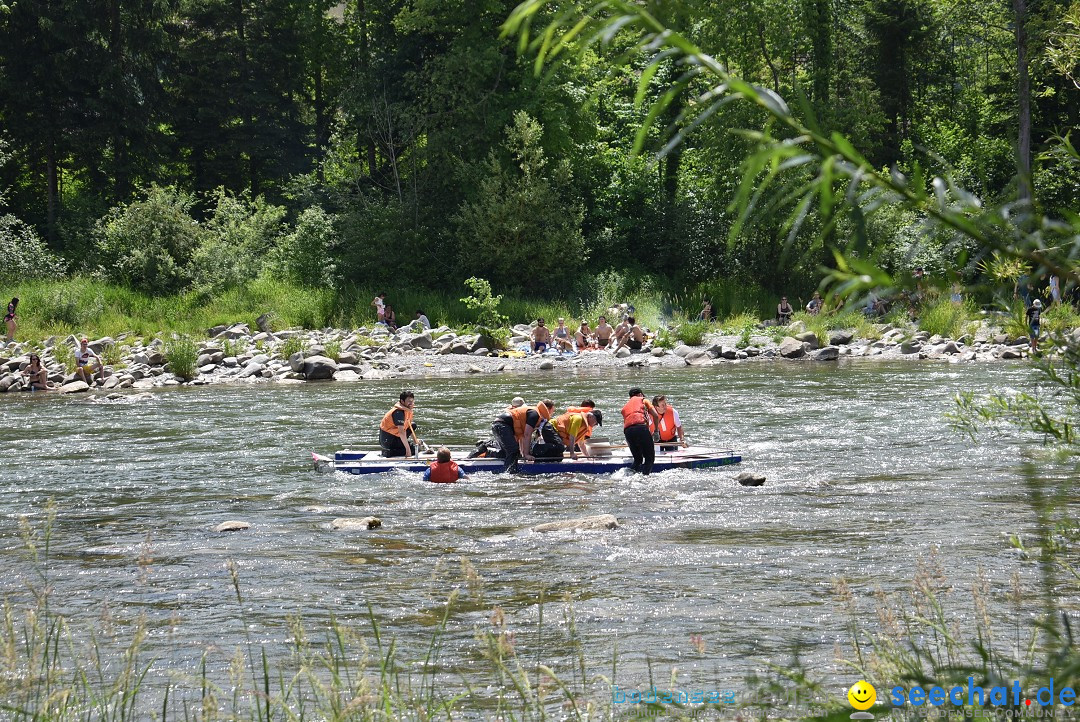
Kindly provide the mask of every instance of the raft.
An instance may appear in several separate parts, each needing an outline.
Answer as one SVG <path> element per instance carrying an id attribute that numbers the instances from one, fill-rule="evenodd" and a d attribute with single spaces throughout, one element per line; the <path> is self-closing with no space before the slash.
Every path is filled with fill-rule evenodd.
<path id="1" fill-rule="evenodd" d="M 402 457 L 386 458 L 378 451 L 344 449 L 335 453 L 333 458 L 312 453 L 313 465 L 317 471 L 338 471 L 350 474 L 374 474 L 391 472 L 396 470 L 423 473 L 434 459 L 434 454 L 421 454 L 418 459 Z M 614 449 L 605 455 L 599 456 L 557 459 L 520 460 L 518 464 L 520 473 L 535 475 L 565 473 L 610 474 L 632 466 L 633 458 L 627 449 Z M 742 457 L 733 451 L 691 446 L 673 451 L 657 451 L 653 471 L 658 472 L 673 469 L 702 469 L 740 464 Z M 503 461 L 498 458 L 466 458 L 470 450 L 453 450 L 454 459 L 465 473 L 487 472 L 502 473 Z"/>

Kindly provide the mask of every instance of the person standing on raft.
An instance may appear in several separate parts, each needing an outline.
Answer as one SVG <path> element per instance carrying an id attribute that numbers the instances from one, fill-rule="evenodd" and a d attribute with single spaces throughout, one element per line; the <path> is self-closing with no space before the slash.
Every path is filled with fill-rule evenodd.
<path id="1" fill-rule="evenodd" d="M 652 403 L 659 418 L 659 422 L 654 431 L 654 440 L 660 444 L 660 450 L 665 452 L 677 450 L 678 446 L 686 446 L 683 428 L 677 411 L 668 403 L 665 395 L 659 395 L 652 398 Z"/>
<path id="2" fill-rule="evenodd" d="M 492 432 L 504 454 L 504 473 L 508 471 L 514 472 L 518 471 L 518 461 L 522 458 L 533 460 L 534 456 L 530 453 L 533 433 L 542 420 L 550 420 L 555 408 L 554 402 L 547 399 L 533 407 L 523 405 L 509 407 L 495 418 L 492 427 Z"/>
<path id="3" fill-rule="evenodd" d="M 624 421 L 624 435 L 634 459 L 632 468 L 636 472 L 640 472 L 646 475 L 650 474 L 655 460 L 655 449 L 650 428 L 650 418 L 653 426 L 659 426 L 660 418 L 651 402 L 646 399 L 641 389 L 635 386 L 629 390 L 629 400 L 621 410 Z"/>
<path id="4" fill-rule="evenodd" d="M 414 393 L 410 391 L 402 391 L 399 397 L 399 401 L 385 414 L 380 425 L 379 438 L 380 449 L 384 457 L 399 457 L 418 456 L 418 451 L 413 420 L 413 411 L 415 403 Z"/>

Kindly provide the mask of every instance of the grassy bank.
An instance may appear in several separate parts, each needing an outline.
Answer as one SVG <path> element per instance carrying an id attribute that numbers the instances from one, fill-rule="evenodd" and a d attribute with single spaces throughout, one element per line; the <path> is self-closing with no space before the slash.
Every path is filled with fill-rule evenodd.
<path id="1" fill-rule="evenodd" d="M 153 297 L 124 287 L 86 278 L 75 278 L 58 281 L 30 281 L 3 290 L 6 297 L 20 297 L 17 340 L 38 341 L 52 335 L 83 334 L 94 337 L 115 336 L 125 332 L 148 336 L 160 332 L 199 336 L 215 325 L 246 322 L 254 329 L 257 316 L 270 312 L 274 328 L 353 327 L 372 324 L 376 318 L 369 302 L 382 289 L 357 287 L 340 293 L 327 289 L 311 289 L 269 279 L 259 279 L 214 297 L 186 294 Z M 500 310 L 513 324 L 527 323 L 541 317 L 552 320 L 564 316 L 571 327 L 585 315 L 591 323 L 613 303 L 629 302 L 635 305 L 641 321 L 654 327 L 660 323 L 662 303 L 656 295 L 640 294 L 618 300 L 598 297 L 566 302 L 532 299 L 502 298 Z M 400 325 L 412 320 L 416 310 L 423 309 L 433 324 L 465 329 L 476 321 L 476 315 L 459 299 L 468 293 L 464 287 L 460 293 L 385 288 Z"/>
<path id="2" fill-rule="evenodd" d="M 192 293 L 157 297 L 83 276 L 59 281 L 28 281 L 3 290 L 4 298 L 20 297 L 17 340 L 39 342 L 47 337 L 85 334 L 90 337 L 115 336 L 125 332 L 145 336 L 161 333 L 202 337 L 211 326 L 244 322 L 254 329 L 256 317 L 269 312 L 273 328 L 347 328 L 373 324 L 375 318 L 370 302 L 377 292 L 386 290 L 400 325 L 409 322 L 421 308 L 433 323 L 461 330 L 471 328 L 478 316 L 460 300 L 469 292 L 464 288 L 459 292 L 354 287 L 344 291 L 307 288 L 263 277 L 213 297 Z M 498 309 L 512 324 L 529 323 L 542 316 L 553 326 L 557 318 L 564 317 L 572 330 L 584 317 L 594 326 L 597 317 L 619 302 L 633 304 L 639 322 L 654 330 L 670 323 L 684 324 L 685 342 L 718 330 L 738 336 L 774 316 L 772 298 L 760 288 L 747 288 L 740 294 L 732 285 L 700 288 L 671 295 L 646 285 L 600 282 L 585 296 L 575 300 L 551 300 L 503 297 Z M 896 306 L 883 318 L 868 319 L 859 308 L 843 308 L 814 316 L 799 311 L 793 316 L 825 340 L 830 329 L 849 328 L 862 338 L 877 338 L 874 323 L 906 323 L 913 313 L 921 330 L 955 339 L 972 332 L 982 314 L 973 302 L 954 303 L 946 296 L 931 292 L 914 308 Z M 1042 321 L 1043 332 L 1052 333 L 1080 327 L 1080 316 L 1071 305 L 1056 305 L 1045 310 Z M 998 324 L 1015 337 L 1028 333 L 1022 304 L 1018 301 L 1003 310 Z M 699 294 L 712 293 L 718 317 L 712 324 L 686 325 L 700 310 Z"/>

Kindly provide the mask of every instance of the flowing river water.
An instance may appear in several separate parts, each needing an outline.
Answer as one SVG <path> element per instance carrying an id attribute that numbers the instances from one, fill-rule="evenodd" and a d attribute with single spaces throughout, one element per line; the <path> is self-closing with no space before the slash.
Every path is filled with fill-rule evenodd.
<path id="1" fill-rule="evenodd" d="M 175 389 L 138 403 L 91 404 L 81 399 L 22 394 L 0 398 L 5 460 L 0 469 L 0 591 L 19 604 L 38 581 L 18 535 L 20 515 L 40 527 L 45 500 L 54 499 L 58 516 L 47 563 L 53 608 L 90 627 L 106 616 L 123 624 L 145 614 L 155 669 L 194 672 L 206 650 L 211 675 L 222 676 L 234 649 L 248 639 L 275 654 L 287 635 L 286 616 L 298 613 L 312 630 L 332 617 L 365 627 L 370 609 L 386 637 L 395 637 L 406 660 L 422 659 L 454 589 L 462 599 L 448 617 L 438 664 L 460 681 L 479 665 L 475 630 L 491 628 L 491 609 L 501 607 L 523 651 L 564 671 L 573 661 L 569 637 L 576 634 L 587 662 L 610 674 L 615 656 L 623 686 L 647 688 L 650 672 L 734 685 L 768 661 L 785 664 L 794 648 L 823 677 L 835 673 L 834 648 L 850 646 L 850 619 L 833 596 L 834 580 L 845 577 L 868 623 L 873 622 L 873 593 L 905 590 L 932 546 L 954 589 L 967 590 L 980 567 L 990 584 L 992 611 L 1007 618 L 1009 579 L 1016 570 L 1030 582 L 1036 572 L 1012 550 L 1003 534 L 1031 528 L 1032 516 L 1017 469 L 1021 441 L 1014 439 L 975 443 L 950 431 L 945 418 L 954 392 L 1024 389 L 1033 371 L 1022 365 L 748 363 L 701 369 L 486 375 L 360 383 Z M 309 454 L 373 441 L 378 420 L 404 386 L 416 390 L 418 420 L 427 441 L 467 447 L 486 432 L 491 416 L 513 396 L 554 398 L 559 407 L 591 396 L 610 420 L 601 432 L 619 440 L 618 409 L 634 384 L 650 395 L 664 392 L 679 411 L 691 443 L 734 448 L 745 456 L 741 467 L 631 475 L 517 478 L 480 474 L 459 485 L 428 485 L 412 474 L 353 476 L 313 473 Z M 616 514 L 623 526 L 608 532 L 537 534 L 527 530 L 534 524 L 600 513 Z M 380 516 L 381 530 L 332 531 L 333 517 Z M 741 468 L 763 473 L 769 481 L 759 489 L 738 487 L 731 478 Z M 248 521 L 249 531 L 215 534 L 212 527 L 229 518 Z M 241 603 L 225 566 L 237 562 Z M 535 630 L 541 613 L 550 629 L 547 639 Z"/>

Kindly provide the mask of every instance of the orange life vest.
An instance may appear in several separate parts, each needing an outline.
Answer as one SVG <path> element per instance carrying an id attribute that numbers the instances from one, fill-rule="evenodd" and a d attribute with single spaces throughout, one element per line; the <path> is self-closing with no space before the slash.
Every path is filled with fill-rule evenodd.
<path id="1" fill-rule="evenodd" d="M 399 410 L 404 412 L 404 420 L 403 425 L 407 434 L 412 429 L 413 411 L 397 403 L 392 409 L 385 414 L 380 425 L 381 430 L 394 435 L 398 434 L 397 427 L 393 420 L 393 414 Z"/>
<path id="2" fill-rule="evenodd" d="M 569 411 L 557 417 L 553 424 L 568 450 L 572 448 L 574 444 L 578 444 L 591 437 L 591 430 L 583 412 L 577 411 Z M 580 419 L 580 425 L 574 423 L 575 417 Z M 571 432 L 575 434 L 572 439 Z"/>
<path id="3" fill-rule="evenodd" d="M 512 419 L 515 438 L 519 440 L 524 438 L 526 426 L 526 418 L 529 411 L 536 411 L 542 420 L 549 420 L 551 417 L 551 411 L 542 403 L 532 407 L 528 407 L 524 405 L 517 407 L 512 407 L 507 410 Z"/>
<path id="4" fill-rule="evenodd" d="M 595 407 L 577 406 L 573 407 L 568 407 L 565 413 L 580 413 L 585 414 L 595 412 Z M 590 438 L 593 432 L 593 428 L 589 427 L 584 437 L 586 439 Z"/>
<path id="5" fill-rule="evenodd" d="M 429 464 L 430 474 L 429 480 L 434 483 L 454 483 L 458 481 L 459 477 L 459 467 L 455 461 L 443 462 L 436 461 Z"/>
<path id="6" fill-rule="evenodd" d="M 671 441 L 676 438 L 677 432 L 674 420 L 674 411 L 672 406 L 668 405 L 661 416 L 660 421 L 659 432 L 661 441 Z"/>
<path id="7" fill-rule="evenodd" d="M 652 417 L 645 409 L 653 409 L 652 404 L 642 396 L 633 396 L 624 406 L 621 411 L 624 421 L 624 428 L 634 425 L 641 424 L 649 424 Z"/>

